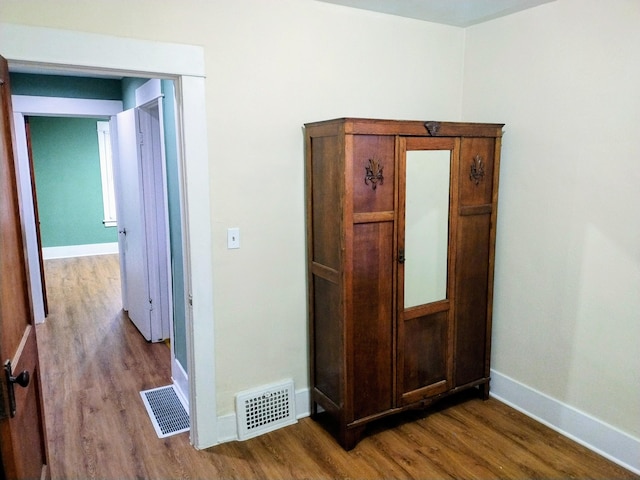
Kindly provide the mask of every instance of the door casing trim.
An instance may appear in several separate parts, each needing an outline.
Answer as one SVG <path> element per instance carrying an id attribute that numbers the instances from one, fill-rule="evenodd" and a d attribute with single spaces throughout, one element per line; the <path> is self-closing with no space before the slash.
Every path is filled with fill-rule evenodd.
<path id="1" fill-rule="evenodd" d="M 175 81 L 180 155 L 181 161 L 183 203 L 185 207 L 185 261 L 186 287 L 192 298 L 192 304 L 187 311 L 187 352 L 188 360 L 191 428 L 190 441 L 197 448 L 202 449 L 217 444 L 217 422 L 214 339 L 213 278 L 210 185 L 207 142 L 204 49 L 198 46 L 140 40 L 88 33 L 0 23 L 0 36 L 1 54 L 8 60 L 10 68 L 30 69 L 34 72 L 142 77 L 151 78 L 169 78 Z"/>

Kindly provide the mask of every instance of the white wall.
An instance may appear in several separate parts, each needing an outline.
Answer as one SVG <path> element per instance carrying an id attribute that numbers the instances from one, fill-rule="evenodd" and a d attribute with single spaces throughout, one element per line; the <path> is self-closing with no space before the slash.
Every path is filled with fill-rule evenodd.
<path id="1" fill-rule="evenodd" d="M 233 412 L 236 392 L 286 378 L 293 378 L 297 389 L 308 387 L 303 184 L 303 123 L 344 116 L 409 119 L 459 120 L 461 113 L 464 30 L 307 0 L 245 0 L 164 2 L 161 9 L 154 0 L 114 0 L 106 4 L 86 4 L 70 0 L 36 1 L 27 3 L 1 2 L 0 17 L 5 22 L 84 31 L 203 46 L 205 50 L 208 127 L 212 199 L 214 282 L 218 416 Z M 226 250 L 226 228 L 240 227 L 241 249 Z"/>
<path id="2" fill-rule="evenodd" d="M 470 28 L 466 31 L 463 119 L 506 122 L 503 143 L 496 264 L 492 366 L 496 371 L 554 400 L 635 438 L 635 468 L 639 468 L 637 447 L 640 437 L 640 195 L 640 93 L 640 2 L 633 0 L 560 0 L 546 5 Z"/>

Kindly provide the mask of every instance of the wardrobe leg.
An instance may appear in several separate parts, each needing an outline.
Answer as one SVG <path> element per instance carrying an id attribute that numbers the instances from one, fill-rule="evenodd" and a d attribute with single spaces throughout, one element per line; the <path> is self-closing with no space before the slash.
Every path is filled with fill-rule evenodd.
<path id="1" fill-rule="evenodd" d="M 340 439 L 340 443 L 343 448 L 348 451 L 353 449 L 361 439 L 366 426 L 365 425 L 354 428 L 345 429 L 341 432 Z"/>

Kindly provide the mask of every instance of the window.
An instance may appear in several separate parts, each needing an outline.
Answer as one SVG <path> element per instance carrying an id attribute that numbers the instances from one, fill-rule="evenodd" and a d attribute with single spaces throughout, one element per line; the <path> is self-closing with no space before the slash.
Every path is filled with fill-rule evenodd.
<path id="1" fill-rule="evenodd" d="M 110 130 L 109 122 L 105 121 L 97 121 L 97 129 L 99 150 L 101 173 L 103 199 L 104 217 L 103 224 L 107 227 L 111 227 L 116 226 L 117 222 L 114 183 Z"/>

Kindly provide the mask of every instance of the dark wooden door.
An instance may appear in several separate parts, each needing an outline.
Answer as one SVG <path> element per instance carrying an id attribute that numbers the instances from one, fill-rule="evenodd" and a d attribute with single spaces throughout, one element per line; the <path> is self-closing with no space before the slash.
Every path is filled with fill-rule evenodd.
<path id="1" fill-rule="evenodd" d="M 2 111 L 0 117 L 0 358 L 6 369 L 0 376 L 0 448 L 4 478 L 49 478 L 46 441 L 42 403 L 42 395 L 35 329 L 29 296 L 27 274 L 18 197 L 15 156 L 13 146 L 14 137 L 8 68 L 6 60 L 0 56 L 0 100 Z M 12 374 L 6 373 L 7 362 L 11 362 Z M 28 372 L 28 383 L 23 372 Z M 19 377 L 14 383 L 10 377 Z M 12 385 L 14 393 L 9 392 Z"/>
<path id="2" fill-rule="evenodd" d="M 448 212 L 456 207 L 451 203 L 450 179 L 456 176 L 455 163 L 459 148 L 455 138 L 407 137 L 398 140 L 399 176 L 397 299 L 398 360 L 397 377 L 399 406 L 408 405 L 447 391 L 451 386 L 452 364 L 453 312 L 452 275 L 448 274 L 455 255 L 455 249 L 451 239 L 456 226 Z M 409 154 L 421 152 L 411 157 L 411 167 L 409 163 Z"/>

